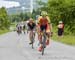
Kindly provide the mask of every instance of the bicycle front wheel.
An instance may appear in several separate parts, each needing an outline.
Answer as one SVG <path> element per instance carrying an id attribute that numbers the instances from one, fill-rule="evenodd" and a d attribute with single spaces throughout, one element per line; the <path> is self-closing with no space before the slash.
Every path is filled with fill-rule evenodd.
<path id="1" fill-rule="evenodd" d="M 42 55 L 44 55 L 44 47 L 43 45 L 42 51 Z"/>

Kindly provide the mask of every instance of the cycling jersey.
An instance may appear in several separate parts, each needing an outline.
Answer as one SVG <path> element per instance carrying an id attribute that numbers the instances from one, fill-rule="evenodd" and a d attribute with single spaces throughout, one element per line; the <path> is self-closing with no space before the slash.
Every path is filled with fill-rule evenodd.
<path id="1" fill-rule="evenodd" d="M 48 16 L 44 17 L 40 16 L 38 19 L 39 26 L 40 25 L 46 25 L 51 22 L 50 21 L 50 20 Z"/>
<path id="2" fill-rule="evenodd" d="M 49 17 L 48 16 L 44 17 L 40 16 L 38 19 L 38 24 L 40 27 L 41 31 L 46 30 L 46 31 L 50 31 L 49 25 L 50 21 Z"/>
<path id="3" fill-rule="evenodd" d="M 31 24 L 29 23 L 27 24 L 30 30 L 33 30 L 35 28 L 36 24 L 34 23 Z"/>

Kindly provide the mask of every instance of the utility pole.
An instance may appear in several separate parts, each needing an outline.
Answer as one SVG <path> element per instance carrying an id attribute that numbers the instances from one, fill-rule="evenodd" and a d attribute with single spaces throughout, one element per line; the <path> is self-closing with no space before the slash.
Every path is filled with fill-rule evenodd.
<path id="1" fill-rule="evenodd" d="M 32 14 L 33 10 L 33 0 L 30 0 L 30 11 Z"/>

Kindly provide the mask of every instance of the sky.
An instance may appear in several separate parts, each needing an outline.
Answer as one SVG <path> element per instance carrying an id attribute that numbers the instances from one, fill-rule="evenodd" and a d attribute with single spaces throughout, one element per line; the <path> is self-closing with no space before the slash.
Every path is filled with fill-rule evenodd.
<path id="1" fill-rule="evenodd" d="M 8 0 L 10 1 L 0 0 L 0 8 L 3 7 L 9 8 L 16 7 L 20 6 L 20 3 L 19 2 Z M 43 0 L 41 1 L 45 1 L 47 0 Z"/>
<path id="2" fill-rule="evenodd" d="M 18 2 L 12 1 L 8 1 L 0 0 L 0 8 L 3 7 L 9 8 L 14 7 L 20 6 L 20 3 Z"/>

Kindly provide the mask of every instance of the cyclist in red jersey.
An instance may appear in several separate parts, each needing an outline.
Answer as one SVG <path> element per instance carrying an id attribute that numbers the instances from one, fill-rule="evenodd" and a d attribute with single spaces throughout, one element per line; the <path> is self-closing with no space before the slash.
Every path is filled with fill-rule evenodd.
<path id="1" fill-rule="evenodd" d="M 47 12 L 43 11 L 42 10 L 41 15 L 38 19 L 38 29 L 39 33 L 38 33 L 40 45 L 38 49 L 40 52 L 42 49 L 42 39 L 40 39 L 40 36 L 44 29 L 46 32 L 47 36 L 46 45 L 49 45 L 50 35 L 49 35 L 51 31 L 50 22 L 50 20 L 48 16 L 47 17 Z"/>

